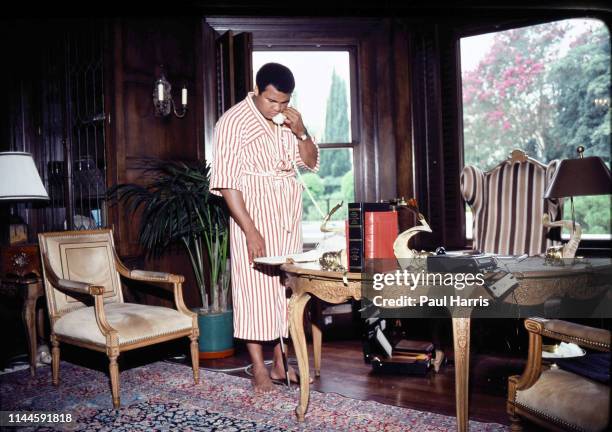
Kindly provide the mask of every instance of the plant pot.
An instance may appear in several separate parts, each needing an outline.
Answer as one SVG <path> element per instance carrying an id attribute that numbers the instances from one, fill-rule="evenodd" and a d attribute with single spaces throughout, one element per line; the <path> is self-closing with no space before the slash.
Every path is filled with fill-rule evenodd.
<path id="1" fill-rule="evenodd" d="M 198 322 L 200 334 L 199 339 L 199 359 L 211 359 L 228 357 L 234 355 L 233 336 L 233 311 L 230 310 L 218 313 L 203 313 L 198 310 L 194 311 L 198 313 Z"/>

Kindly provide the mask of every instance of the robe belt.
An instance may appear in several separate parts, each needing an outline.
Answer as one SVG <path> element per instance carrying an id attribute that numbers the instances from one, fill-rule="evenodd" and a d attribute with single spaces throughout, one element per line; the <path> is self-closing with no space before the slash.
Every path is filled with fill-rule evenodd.
<path id="1" fill-rule="evenodd" d="M 297 201 L 291 197 L 289 181 L 295 181 L 295 175 L 293 171 L 269 172 L 257 172 L 245 171 L 244 174 L 268 179 L 270 182 L 268 183 L 281 198 L 276 200 L 276 213 L 281 219 L 281 227 L 291 234 L 293 223 L 292 217 L 295 213 Z"/>

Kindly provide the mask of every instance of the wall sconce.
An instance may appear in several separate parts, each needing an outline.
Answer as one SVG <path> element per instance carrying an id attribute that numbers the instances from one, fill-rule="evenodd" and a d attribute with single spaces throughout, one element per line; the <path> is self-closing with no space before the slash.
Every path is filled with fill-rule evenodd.
<path id="1" fill-rule="evenodd" d="M 178 113 L 171 92 L 171 85 L 165 76 L 163 66 L 160 66 L 160 76 L 155 82 L 153 94 L 153 100 L 155 111 L 155 115 L 161 117 L 166 116 L 173 112 L 176 117 L 181 118 L 185 116 L 187 109 L 187 89 L 185 83 L 183 86 L 181 92 L 181 101 L 182 111 Z"/>

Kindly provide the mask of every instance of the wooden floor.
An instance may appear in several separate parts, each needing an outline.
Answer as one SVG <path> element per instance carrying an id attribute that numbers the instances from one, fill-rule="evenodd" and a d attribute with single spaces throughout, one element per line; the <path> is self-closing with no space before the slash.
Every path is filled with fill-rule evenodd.
<path id="1" fill-rule="evenodd" d="M 347 397 L 363 400 L 373 400 L 381 403 L 455 416 L 454 368 L 452 364 L 452 352 L 447 356 L 451 359 L 437 374 L 432 370 L 424 377 L 373 374 L 370 366 L 363 361 L 361 341 L 355 340 L 347 341 L 327 341 L 323 342 L 321 376 L 311 385 L 311 389 L 323 392 L 337 393 Z M 509 424 L 508 417 L 505 411 L 505 403 L 507 392 L 507 376 L 521 373 L 525 362 L 516 358 L 511 358 L 494 355 L 473 355 L 471 361 L 470 392 L 470 419 L 486 422 Z M 249 365 L 249 358 L 243 345 L 237 345 L 237 354 L 230 358 L 215 360 L 201 360 L 200 365 L 207 368 L 231 368 Z M 238 376 L 249 377 L 243 371 L 233 373 Z M 311 372 L 312 374 L 312 351 L 309 345 Z"/>

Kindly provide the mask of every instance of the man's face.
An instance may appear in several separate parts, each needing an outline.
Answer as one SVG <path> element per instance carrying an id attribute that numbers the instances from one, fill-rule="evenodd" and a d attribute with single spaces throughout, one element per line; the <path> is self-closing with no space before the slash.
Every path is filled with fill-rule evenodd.
<path id="1" fill-rule="evenodd" d="M 284 93 L 277 90 L 274 86 L 270 84 L 265 89 L 263 92 L 258 89 L 255 90 L 255 94 L 254 103 L 257 108 L 266 119 L 270 119 L 287 108 L 291 97 L 291 93 Z"/>

